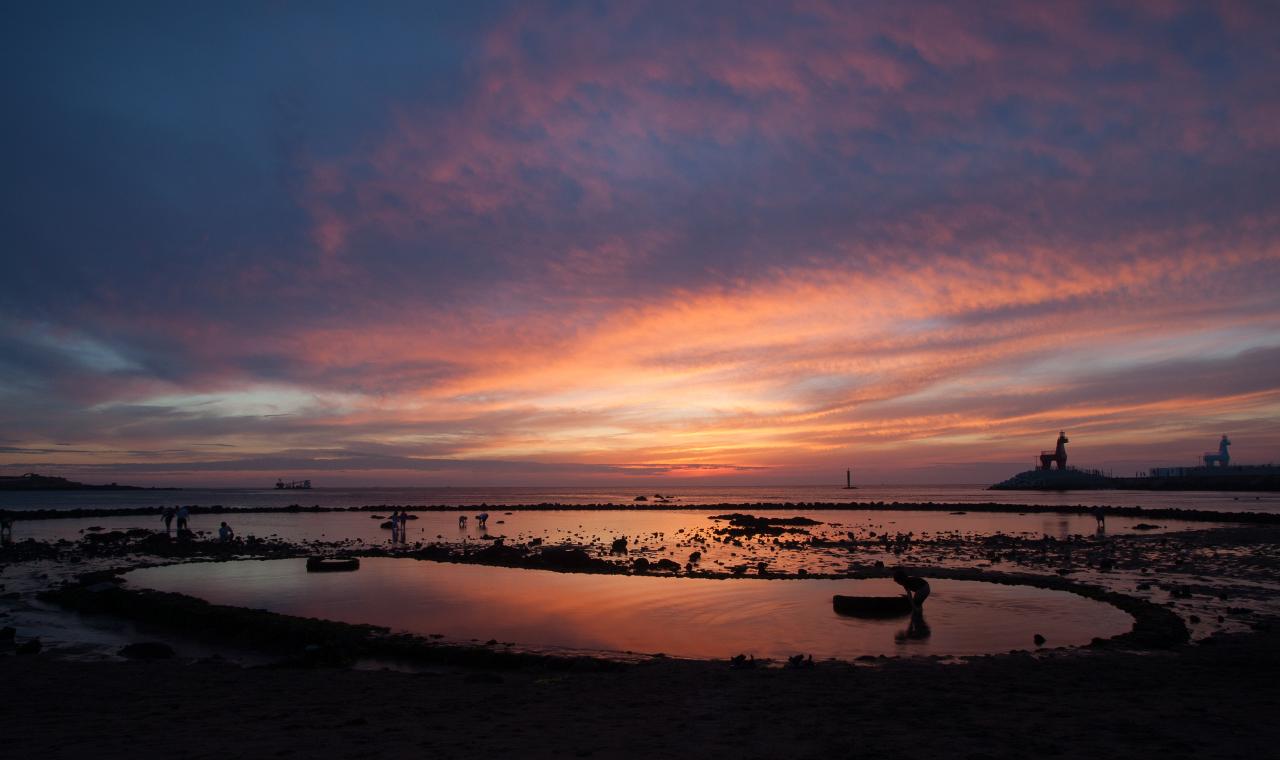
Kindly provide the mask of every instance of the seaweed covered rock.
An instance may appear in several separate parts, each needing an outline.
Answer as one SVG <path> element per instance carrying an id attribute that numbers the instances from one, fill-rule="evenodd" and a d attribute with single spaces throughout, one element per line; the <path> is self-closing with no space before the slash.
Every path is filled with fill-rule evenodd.
<path id="1" fill-rule="evenodd" d="M 499 538 L 492 544 L 476 552 L 472 556 L 475 560 L 480 562 L 495 561 L 502 562 L 521 559 L 526 556 L 527 551 L 519 547 L 507 545 Z"/>
<path id="2" fill-rule="evenodd" d="M 728 521 L 728 527 L 716 528 L 712 531 L 719 535 L 731 537 L 742 537 L 762 535 L 780 536 L 786 533 L 808 533 L 805 527 L 823 524 L 809 518 L 798 516 L 788 518 L 762 517 L 739 513 L 712 515 L 711 520 Z"/>
<path id="3" fill-rule="evenodd" d="M 547 547 L 542 550 L 540 554 L 530 558 L 529 566 L 568 570 L 590 570 L 612 572 L 617 572 L 617 567 L 608 561 L 592 557 L 582 549 L 567 547 Z"/>

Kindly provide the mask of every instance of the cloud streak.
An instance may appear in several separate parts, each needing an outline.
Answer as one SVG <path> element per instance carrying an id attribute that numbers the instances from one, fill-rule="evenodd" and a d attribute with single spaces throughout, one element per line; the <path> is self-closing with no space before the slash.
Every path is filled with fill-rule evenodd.
<path id="1" fill-rule="evenodd" d="M 405 482 L 698 477 L 738 482 L 817 481 L 855 461 L 886 479 L 917 477 L 922 466 L 1013 461 L 1065 426 L 1093 462 L 1168 461 L 1232 428 L 1243 458 L 1276 458 L 1280 412 L 1280 211 L 1280 94 L 1274 82 L 1280 15 L 1267 3 L 1045 6 L 799 2 L 745 7 L 740 4 L 493 4 L 462 12 L 404 7 L 390 18 L 302 18 L 287 8 L 216 10 L 201 25 L 173 10 L 134 20 L 98 10 L 63 30 L 38 9 L 24 10 L 10 49 L 23 109 L 3 130 L 23 151 L 14 169 L 21 188 L 3 208 L 6 270 L 15 286 L 0 294 L 0 424 L 7 432 L 6 467 L 119 472 L 166 483 L 188 478 L 248 483 L 271 469 Z M 252 29 L 233 56 L 221 44 Z"/>

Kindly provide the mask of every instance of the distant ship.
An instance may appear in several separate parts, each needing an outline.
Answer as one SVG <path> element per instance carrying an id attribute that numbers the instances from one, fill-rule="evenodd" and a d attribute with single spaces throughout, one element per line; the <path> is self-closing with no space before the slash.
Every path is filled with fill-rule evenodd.
<path id="1" fill-rule="evenodd" d="M 285 481 L 281 479 L 276 482 L 275 488 L 281 490 L 308 490 L 312 488 L 311 480 Z"/>
<path id="2" fill-rule="evenodd" d="M 1060 432 L 1055 450 L 1038 454 L 1039 464 L 1035 469 L 1022 472 L 1006 480 L 991 486 L 988 490 L 1041 490 L 1045 491 L 1090 490 L 1243 491 L 1280 491 L 1280 465 L 1231 465 L 1228 447 L 1232 445 L 1227 435 L 1223 435 L 1216 452 L 1205 452 L 1200 458 L 1204 464 L 1194 466 L 1154 468 L 1144 474 L 1128 477 L 1116 477 L 1100 470 L 1087 470 L 1067 466 L 1066 445 L 1068 441 L 1065 432 Z"/>

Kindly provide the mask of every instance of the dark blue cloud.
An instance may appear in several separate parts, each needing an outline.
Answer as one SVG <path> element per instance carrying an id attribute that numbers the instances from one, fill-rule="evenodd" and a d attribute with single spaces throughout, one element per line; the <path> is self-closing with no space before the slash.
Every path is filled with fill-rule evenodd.
<path id="1" fill-rule="evenodd" d="M 1244 321 L 1272 308 L 1280 190 L 1279 12 L 1274 4 L 1194 5 L 1166 13 L 1115 2 L 1033 7 L 1022 4 L 805 6 L 699 3 L 684 5 L 477 2 L 464 4 L 218 3 L 43 4 L 10 8 L 0 34 L 5 154 L 0 202 L 0 396 L 8 425 L 28 429 L 14 443 L 96 429 L 188 437 L 280 431 L 255 418 L 193 416 L 185 410 L 133 402 L 159 395 L 204 394 L 261 385 L 374 396 L 447 385 L 470 372 L 463 360 L 410 350 L 352 357 L 322 344 L 326 338 L 394 331 L 409 343 L 438 323 L 482 337 L 498 322 L 528 320 L 509 342 L 530 366 L 612 314 L 668 295 L 746 291 L 794 272 L 940 271 L 1048 256 L 1093 272 L 1144 262 L 1185 286 L 1188 259 L 1242 258 L 1206 276 L 1201 295 L 1248 304 L 1215 319 Z M 949 323 L 974 328 L 1106 308 L 1109 292 L 969 308 Z M 315 432 L 347 445 L 337 424 Z M 285 431 L 292 440 L 309 432 L 296 420 Z"/>

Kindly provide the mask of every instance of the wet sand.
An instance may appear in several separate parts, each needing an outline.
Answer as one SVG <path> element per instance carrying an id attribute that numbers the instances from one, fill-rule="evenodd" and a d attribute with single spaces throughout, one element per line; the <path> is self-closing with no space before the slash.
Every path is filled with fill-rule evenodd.
<path id="1" fill-rule="evenodd" d="M 879 667 L 824 665 L 804 670 L 732 670 L 723 663 L 660 662 L 616 672 L 592 673 L 538 669 L 502 672 L 442 669 L 422 674 L 321 669 L 243 669 L 225 664 L 147 663 L 75 663 L 39 658 L 0 658 L 5 684 L 20 685 L 21 698 L 7 697 L 0 718 L 7 756 L 26 758 L 140 757 L 664 757 L 820 758 L 862 756 L 903 758 L 1148 757 L 1265 757 L 1273 754 L 1280 732 L 1274 717 L 1280 707 L 1280 635 L 1256 632 L 1169 654 L 1139 655 L 1111 652 L 1037 660 L 1028 655 L 987 658 L 958 667 L 917 660 L 890 661 Z"/>

